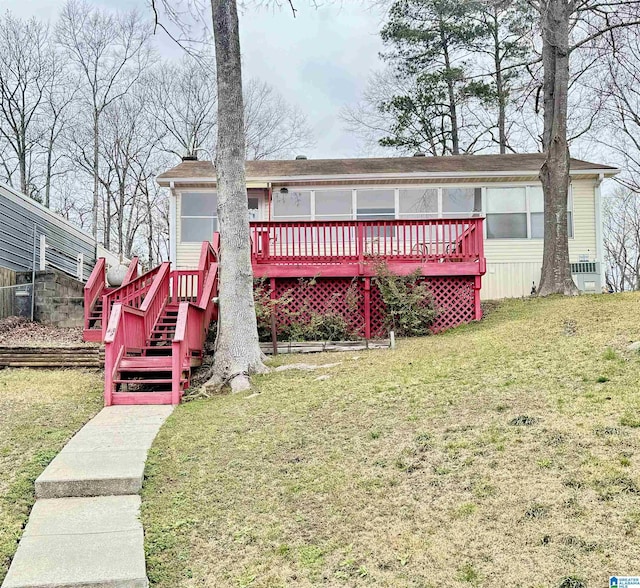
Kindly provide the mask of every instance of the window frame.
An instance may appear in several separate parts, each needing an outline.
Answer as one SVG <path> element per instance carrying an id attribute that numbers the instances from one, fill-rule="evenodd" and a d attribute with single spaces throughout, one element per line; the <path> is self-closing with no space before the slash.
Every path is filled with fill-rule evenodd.
<path id="1" fill-rule="evenodd" d="M 179 191 L 180 199 L 180 205 L 176 215 L 176 223 L 180 228 L 180 239 L 178 243 L 180 245 L 189 245 L 203 243 L 199 240 L 184 240 L 183 224 L 182 223 L 183 219 L 211 219 L 212 231 L 209 240 L 213 239 L 213 234 L 216 230 L 217 226 L 217 188 L 187 188 Z M 190 193 L 205 194 L 216 194 L 216 214 L 212 216 L 210 215 L 183 215 L 183 205 L 185 194 L 192 194 Z"/>
<path id="2" fill-rule="evenodd" d="M 358 213 L 357 192 L 368 190 L 389 190 L 394 192 L 394 219 L 402 220 L 399 203 L 400 199 L 399 195 L 401 189 L 437 189 L 437 213 L 432 217 L 428 217 L 424 220 L 438 219 L 461 218 L 466 213 L 458 213 L 444 214 L 443 209 L 443 188 L 479 188 L 481 192 L 481 212 L 468 211 L 470 217 L 487 218 L 487 188 L 525 188 L 526 219 L 527 237 L 487 239 L 487 222 L 483 223 L 483 238 L 492 242 L 500 241 L 517 242 L 541 241 L 544 239 L 531 237 L 531 223 L 530 188 L 542 186 L 539 182 L 525 181 L 493 182 L 484 182 L 437 182 L 378 185 L 380 184 L 365 184 L 354 186 L 319 186 L 315 187 L 288 185 L 289 191 L 311 191 L 311 221 L 316 221 L 316 208 L 315 204 L 316 192 L 341 191 L 352 191 L 351 220 L 357 220 Z M 575 205 L 572 181 L 570 181 L 569 190 L 570 235 L 569 241 L 575 239 Z M 268 216 L 273 220 L 286 220 L 273 218 L 273 202 L 270 202 L 271 209 Z M 332 222 L 325 218 L 325 222 Z M 328 217 L 322 214 L 317 216 Z M 347 219 L 335 219 L 338 221 Z M 370 218 L 375 219 L 375 215 Z"/>

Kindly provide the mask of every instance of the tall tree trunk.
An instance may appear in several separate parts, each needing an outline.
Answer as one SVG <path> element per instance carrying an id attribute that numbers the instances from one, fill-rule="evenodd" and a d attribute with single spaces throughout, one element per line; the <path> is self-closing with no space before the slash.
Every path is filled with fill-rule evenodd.
<path id="1" fill-rule="evenodd" d="M 22 193 L 28 196 L 31 196 L 28 191 L 27 163 L 26 131 L 23 124 L 21 136 L 18 143 L 19 147 L 18 160 L 19 158 L 20 187 Z"/>
<path id="2" fill-rule="evenodd" d="M 218 200 L 217 210 L 220 235 L 221 259 L 220 263 L 219 322 L 214 361 L 212 382 L 219 385 L 229 382 L 233 392 L 249 388 L 249 374 L 266 371 L 259 344 L 253 294 L 253 277 L 250 253 L 250 239 L 248 205 L 245 176 L 245 143 L 240 46 L 236 0 L 211 0 L 217 72 L 218 110 L 218 134 L 215 160 Z"/>
<path id="3" fill-rule="evenodd" d="M 93 193 L 92 216 L 92 232 L 93 236 L 97 241 L 98 227 L 99 190 L 99 114 L 97 109 L 94 109 L 93 120 Z M 106 241 L 104 245 L 108 248 Z"/>
<path id="4" fill-rule="evenodd" d="M 548 0 L 546 8 L 541 15 L 541 27 L 543 39 L 542 53 L 544 72 L 543 90 L 544 94 L 544 121 L 543 144 L 545 159 L 540 171 L 540 176 L 544 193 L 544 243 L 542 272 L 538 291 L 539 295 L 559 294 L 574 295 L 579 292 L 571 276 L 568 242 L 567 214 L 570 162 L 567 134 L 568 86 L 569 76 L 569 8 L 567 0 Z"/>
<path id="5" fill-rule="evenodd" d="M 500 154 L 505 154 L 507 141 L 506 134 L 506 94 L 504 86 L 501 53 L 500 55 L 501 47 L 499 35 L 499 24 L 498 17 L 496 13 L 498 9 L 496 6 L 492 15 L 493 21 L 494 61 L 496 80 L 496 90 L 498 101 L 498 122 L 497 120 L 499 139 L 499 148 Z"/>
<path id="6" fill-rule="evenodd" d="M 448 91 L 448 102 L 449 116 L 451 124 L 452 155 L 459 155 L 459 133 L 458 124 L 457 103 L 455 93 L 455 88 L 454 81 L 451 74 L 451 63 L 449 53 L 447 39 L 444 31 L 441 25 L 440 35 L 444 56 L 446 74 L 447 78 L 446 82 Z"/>
<path id="7" fill-rule="evenodd" d="M 53 163 L 54 132 L 53 126 L 50 133 L 47 149 L 47 154 L 45 174 L 45 192 L 44 205 L 48 208 L 50 208 L 50 201 L 51 183 Z"/>

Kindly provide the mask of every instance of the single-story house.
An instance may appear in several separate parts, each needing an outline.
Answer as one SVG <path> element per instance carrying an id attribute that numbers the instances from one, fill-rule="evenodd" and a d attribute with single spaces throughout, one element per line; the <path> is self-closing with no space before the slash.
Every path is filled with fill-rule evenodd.
<path id="1" fill-rule="evenodd" d="M 298 241 L 298 250 L 307 241 L 318 241 L 319 231 L 339 221 L 403 221 L 481 218 L 486 273 L 482 279 L 481 296 L 485 299 L 526 296 L 539 283 L 543 249 L 543 196 L 538 174 L 543 161 L 543 154 L 507 154 L 430 157 L 421 156 L 407 157 L 312 160 L 302 156 L 287 161 L 248 161 L 246 165 L 249 208 L 252 222 L 264 233 L 267 223 L 307 223 L 316 225 L 316 232 L 293 238 L 291 225 L 278 237 L 271 227 L 270 248 L 282 248 L 282 241 Z M 181 163 L 158 177 L 158 183 L 171 189 L 170 230 L 170 258 L 177 269 L 191 269 L 197 266 L 201 242 L 210 239 L 217 228 L 215 171 L 211 162 L 185 158 Z M 569 199 L 569 249 L 575 281 L 582 291 L 599 292 L 604 284 L 604 274 L 601 209 L 601 183 L 619 172 L 615 167 L 572 159 Z M 440 225 L 427 239 L 435 243 L 417 243 L 415 229 L 410 229 L 413 251 L 435 251 L 439 234 L 447 230 Z M 393 241 L 400 228 L 367 229 L 364 236 Z M 331 241 L 342 238 L 334 233 Z"/>

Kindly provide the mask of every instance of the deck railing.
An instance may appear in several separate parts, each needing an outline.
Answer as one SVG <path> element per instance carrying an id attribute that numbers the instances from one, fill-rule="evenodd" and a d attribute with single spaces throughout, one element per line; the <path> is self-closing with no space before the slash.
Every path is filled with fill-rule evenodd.
<path id="1" fill-rule="evenodd" d="M 102 295 L 106 285 L 106 262 L 105 258 L 98 258 L 97 262 L 87 282 L 84 287 L 84 329 L 90 329 L 90 321 L 91 311 L 98 298 Z"/>
<path id="2" fill-rule="evenodd" d="M 388 260 L 424 263 L 461 262 L 475 262 L 483 258 L 483 243 L 482 218 L 460 218 L 456 219 L 418 219 L 349 221 L 275 221 L 251 222 L 252 256 L 255 263 L 283 264 L 304 263 L 322 264 L 348 262 L 361 262 L 367 258 L 376 257 Z"/>
<path id="3" fill-rule="evenodd" d="M 123 285 L 110 291 L 103 295 L 102 316 L 102 340 L 104 338 L 111 313 L 113 305 L 118 302 L 126 306 L 136 308 L 140 308 L 154 281 L 158 272 L 162 266 L 159 266 L 127 282 L 123 282 Z"/>

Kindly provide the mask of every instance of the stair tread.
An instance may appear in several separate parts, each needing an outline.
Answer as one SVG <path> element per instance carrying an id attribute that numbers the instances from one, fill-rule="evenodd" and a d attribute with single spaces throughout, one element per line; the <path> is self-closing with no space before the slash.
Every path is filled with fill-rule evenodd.
<path id="1" fill-rule="evenodd" d="M 123 384 L 172 384 L 172 378 L 164 379 L 138 379 L 134 380 L 126 379 L 114 379 L 113 381 L 114 383 Z M 182 383 L 185 380 L 181 380 Z"/>

